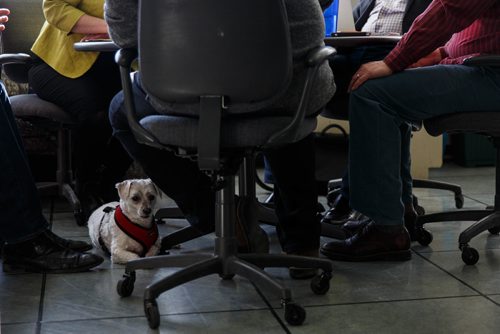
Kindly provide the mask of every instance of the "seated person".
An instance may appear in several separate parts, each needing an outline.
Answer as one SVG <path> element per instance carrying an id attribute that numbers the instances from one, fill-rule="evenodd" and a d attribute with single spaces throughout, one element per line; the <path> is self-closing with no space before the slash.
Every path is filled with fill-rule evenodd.
<path id="1" fill-rule="evenodd" d="M 83 253 L 93 247 L 89 244 L 81 241 L 66 240 L 50 231 L 49 224 L 43 215 L 36 187 L 29 166 L 28 162 L 3 83 L 0 82 L 0 153 L 2 157 L 0 161 L 0 203 L 2 210 L 0 217 L 0 246 L 4 271 L 9 273 L 21 271 L 51 273 L 64 273 L 84 271 L 103 263 L 103 258 L 98 255 Z M 5 29 L 4 23 L 8 20 L 9 11 L 0 7 L 0 32 Z"/>
<path id="2" fill-rule="evenodd" d="M 300 141 L 281 148 L 269 149 L 265 152 L 276 180 L 276 211 L 279 218 L 278 234 L 282 248 L 286 253 L 309 256 L 318 256 L 320 225 L 316 215 L 317 197 L 314 176 L 314 158 L 312 134 Z M 132 157 L 141 164 L 148 176 L 169 196 L 174 199 L 191 225 L 203 232 L 214 230 L 214 193 L 210 186 L 211 182 L 207 175 L 199 171 L 196 162 L 178 157 L 166 150 L 160 150 L 138 143 L 135 139 L 126 119 L 122 92 L 113 99 L 110 109 L 110 118 L 114 133 Z M 290 1 L 285 1 L 290 23 L 294 65 L 294 78 L 304 78 L 305 69 L 300 64 L 308 52 L 318 46 L 323 45 L 324 29 L 323 17 L 318 0 Z M 121 47 L 137 48 L 137 0 L 106 0 L 105 15 L 113 41 Z M 308 112 L 309 117 L 315 117 L 331 97 L 335 89 L 331 70 L 327 64 L 323 64 L 319 69 Z M 140 72 L 135 77 L 133 86 L 138 117 L 169 112 L 158 100 L 154 108 L 148 101 L 138 79 Z M 298 80 L 292 81 L 287 92 L 274 106 L 292 112 L 296 109 L 303 82 Z M 316 271 L 308 273 L 309 277 L 314 275 Z M 254 238 L 250 238 L 251 242 L 259 242 Z M 252 230 L 257 227 L 247 227 Z"/>
<path id="3" fill-rule="evenodd" d="M 34 63 L 29 72 L 29 83 L 39 97 L 55 104 L 73 116 L 78 122 L 78 127 L 73 131 L 76 186 L 76 193 L 82 203 L 84 215 L 88 216 L 97 206 L 105 202 L 117 200 L 115 184 L 123 179 L 124 174 L 132 161 L 116 139 L 112 139 L 107 111 L 112 98 L 121 88 L 118 66 L 114 63 L 114 53 L 80 52 L 74 50 L 73 44 L 85 38 L 107 35 L 107 26 L 103 18 L 104 0 L 83 0 L 79 1 L 59 0 L 43 0 L 43 8 L 46 21 L 32 47 Z"/>
<path id="4" fill-rule="evenodd" d="M 427 8 L 431 0 L 360 0 L 353 10 L 355 26 L 358 31 L 363 31 L 384 35 L 400 35 L 406 33 L 414 20 L 419 15 Z M 383 59 L 393 48 L 394 44 L 380 44 L 378 45 L 370 45 L 351 48 L 339 48 L 338 53 L 330 63 L 334 74 L 337 87 L 337 92 L 327 105 L 327 109 L 334 111 L 338 108 L 347 108 L 349 98 L 348 85 L 353 75 L 363 63 Z M 325 213 L 321 222 L 335 224 L 343 224 L 351 215 L 351 208 L 349 204 L 349 180 L 347 171 L 342 180 L 342 185 L 340 193 L 334 201 L 331 209 Z M 416 213 L 413 207 L 412 188 L 412 181 L 410 171 L 410 164 L 409 151 L 401 151 L 402 157 L 401 171 L 403 180 L 403 200 L 408 223 L 412 223 L 416 217 Z M 411 125 L 402 123 L 400 130 L 405 142 L 409 142 L 411 137 Z"/>
<path id="5" fill-rule="evenodd" d="M 500 2 L 496 0 L 434 0 L 423 14 L 419 16 L 395 48 L 382 60 L 367 63 L 361 66 L 353 77 L 348 88 L 351 92 L 349 116 L 350 126 L 349 166 L 350 184 L 350 203 L 353 208 L 370 218 L 358 224 L 358 232 L 348 239 L 329 242 L 322 246 L 321 252 L 332 259 L 350 261 L 409 260 L 411 256 L 409 235 L 403 224 L 404 208 L 402 198 L 401 147 L 407 150 L 409 143 L 401 137 L 400 124 L 418 122 L 437 116 L 464 111 L 497 111 L 500 104 L 500 68 L 487 66 L 463 66 L 463 60 L 482 54 L 500 54 Z"/>

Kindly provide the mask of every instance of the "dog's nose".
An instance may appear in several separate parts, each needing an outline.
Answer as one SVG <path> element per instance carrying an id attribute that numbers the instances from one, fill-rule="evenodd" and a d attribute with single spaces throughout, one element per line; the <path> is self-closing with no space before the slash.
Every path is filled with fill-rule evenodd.
<path id="1" fill-rule="evenodd" d="M 142 210 L 144 214 L 148 215 L 151 214 L 152 210 L 151 208 L 145 208 Z"/>

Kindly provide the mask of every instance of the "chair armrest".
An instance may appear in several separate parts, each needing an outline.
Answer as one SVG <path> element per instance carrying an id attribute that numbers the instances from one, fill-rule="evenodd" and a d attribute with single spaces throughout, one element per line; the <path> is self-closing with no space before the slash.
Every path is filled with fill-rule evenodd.
<path id="1" fill-rule="evenodd" d="M 296 112 L 292 120 L 284 129 L 270 137 L 265 146 L 275 146 L 297 141 L 298 137 L 299 129 L 305 117 L 313 84 L 315 80 L 319 66 L 328 59 L 334 56 L 337 52 L 334 48 L 327 46 L 322 46 L 313 50 L 307 55 L 305 63 L 307 70 L 306 79 L 303 87 L 300 101 Z"/>
<path id="2" fill-rule="evenodd" d="M 32 58 L 30 55 L 23 53 L 6 53 L 0 55 L 0 67 L 4 66 L 3 67 L 6 74 L 10 79 L 17 83 L 28 83 L 28 71 L 31 66 L 32 62 Z"/>
<path id="3" fill-rule="evenodd" d="M 473 66 L 485 66 L 500 67 L 500 55 L 479 55 L 481 56 L 477 56 L 466 59 L 463 63 L 464 65 Z"/>
<path id="4" fill-rule="evenodd" d="M 18 53 L 14 54 L 1 54 L 0 57 L 0 65 L 15 64 L 30 64 L 32 60 L 31 56 L 27 54 L 23 53 Z"/>
<path id="5" fill-rule="evenodd" d="M 119 49 L 115 55 L 115 61 L 119 66 L 122 85 L 124 96 L 124 103 L 126 111 L 126 116 L 130 127 L 137 141 L 141 143 L 157 147 L 162 147 L 154 136 L 141 126 L 137 118 L 131 79 L 130 74 L 132 62 L 137 58 L 138 54 L 137 49 Z"/>

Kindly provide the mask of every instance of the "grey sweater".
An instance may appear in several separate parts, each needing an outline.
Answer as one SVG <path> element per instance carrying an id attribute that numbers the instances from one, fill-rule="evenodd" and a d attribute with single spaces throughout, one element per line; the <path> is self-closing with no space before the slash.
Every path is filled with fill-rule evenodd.
<path id="1" fill-rule="evenodd" d="M 290 29 L 294 68 L 291 83 L 283 97 L 272 105 L 276 108 L 281 108 L 293 112 L 297 107 L 305 78 L 306 72 L 302 65 L 304 58 L 309 51 L 324 44 L 324 22 L 320 2 L 324 9 L 332 0 L 285 0 Z M 138 44 L 137 31 L 137 14 L 138 0 L 105 0 L 105 19 L 108 24 L 111 38 L 121 48 L 136 48 Z M 321 67 L 314 85 L 308 110 L 308 114 L 316 113 L 328 102 L 335 92 L 335 86 L 332 71 L 326 62 Z M 164 104 L 160 101 L 153 99 L 149 100 L 157 111 L 168 114 L 170 108 L 168 104 Z"/>

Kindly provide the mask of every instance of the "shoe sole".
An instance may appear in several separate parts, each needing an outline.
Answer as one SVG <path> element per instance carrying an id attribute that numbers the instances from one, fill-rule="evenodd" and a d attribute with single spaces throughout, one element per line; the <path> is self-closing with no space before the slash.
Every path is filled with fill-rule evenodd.
<path id="1" fill-rule="evenodd" d="M 385 252 L 367 255 L 359 256 L 348 255 L 337 253 L 332 253 L 324 250 L 320 250 L 321 254 L 326 255 L 329 259 L 334 260 L 342 261 L 357 262 L 380 261 L 407 261 L 412 259 L 412 255 L 410 250 L 391 252 Z"/>
<path id="2" fill-rule="evenodd" d="M 84 272 L 101 264 L 105 260 L 101 258 L 101 261 L 83 266 L 75 268 L 67 269 L 62 269 L 46 270 L 38 268 L 27 268 L 26 266 L 9 264 L 10 263 L 3 263 L 3 272 L 8 274 L 31 273 L 37 273 L 56 274 L 71 273 Z"/>

